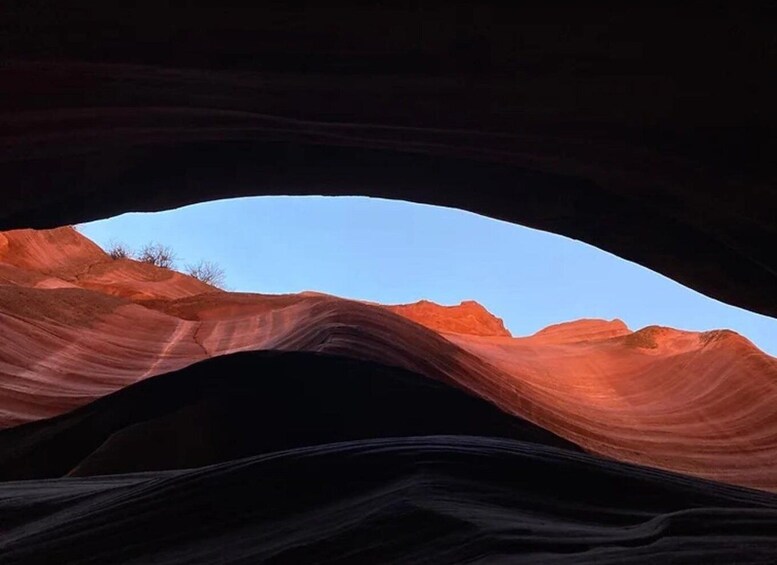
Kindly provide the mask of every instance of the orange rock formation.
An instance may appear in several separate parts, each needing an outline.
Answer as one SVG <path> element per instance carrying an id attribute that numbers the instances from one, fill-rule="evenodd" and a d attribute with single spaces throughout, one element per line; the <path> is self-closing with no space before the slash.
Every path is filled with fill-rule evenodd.
<path id="1" fill-rule="evenodd" d="M 326 352 L 398 366 L 459 386 L 570 440 L 595 454 L 741 485 L 777 491 L 777 360 L 763 353 L 741 335 L 725 330 L 701 333 L 652 326 L 633 332 L 622 321 L 583 320 L 550 326 L 529 337 L 512 337 L 502 322 L 474 301 L 446 307 L 426 301 L 407 305 L 381 306 L 312 293 L 273 295 L 222 292 L 183 274 L 128 260 L 115 260 L 70 227 L 46 231 L 23 230 L 0 233 L 0 427 L 5 427 L 60 414 L 144 378 L 174 370 L 212 356 L 255 349 Z"/>

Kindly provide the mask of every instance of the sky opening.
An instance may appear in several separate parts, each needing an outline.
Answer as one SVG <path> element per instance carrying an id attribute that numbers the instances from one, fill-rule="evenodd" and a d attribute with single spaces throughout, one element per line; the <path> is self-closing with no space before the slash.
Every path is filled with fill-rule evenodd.
<path id="1" fill-rule="evenodd" d="M 291 293 L 312 290 L 340 296 L 389 304 L 413 302 L 423 298 L 449 305 L 473 298 L 503 320 L 514 336 L 529 335 L 548 325 L 581 318 L 621 319 L 633 330 L 654 324 L 689 330 L 731 329 L 745 336 L 770 355 L 777 356 L 777 320 L 718 302 L 652 271 L 576 240 L 454 209 L 364 197 L 253 197 L 208 202 L 157 213 L 131 213 L 78 226 L 82 233 L 105 248 L 113 242 L 122 242 L 136 249 L 151 241 L 170 245 L 177 253 L 179 267 L 205 259 L 218 263 L 225 270 L 228 290 L 265 293 Z"/>

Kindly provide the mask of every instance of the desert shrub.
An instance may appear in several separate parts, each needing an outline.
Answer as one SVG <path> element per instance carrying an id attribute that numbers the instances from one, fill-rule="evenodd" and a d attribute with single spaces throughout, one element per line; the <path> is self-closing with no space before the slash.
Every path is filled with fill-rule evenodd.
<path id="1" fill-rule="evenodd" d="M 132 250 L 124 243 L 114 241 L 110 243 L 110 244 L 106 251 L 111 258 L 115 260 L 118 259 L 129 259 L 133 258 L 134 254 Z"/>
<path id="2" fill-rule="evenodd" d="M 124 243 L 112 241 L 106 250 L 109 256 L 114 259 L 132 259 L 167 269 L 175 269 L 177 256 L 171 247 L 156 242 L 145 244 L 137 254 Z M 185 272 L 189 275 L 205 283 L 218 288 L 224 288 L 226 276 L 224 270 L 215 262 L 204 260 L 195 263 L 186 265 Z"/>
<path id="3" fill-rule="evenodd" d="M 155 265 L 155 266 L 167 269 L 174 269 L 177 258 L 174 251 L 168 246 L 158 243 L 149 243 L 144 246 L 137 255 L 136 259 L 141 262 Z"/>
<path id="4" fill-rule="evenodd" d="M 223 288 L 225 281 L 225 272 L 220 266 L 213 262 L 205 260 L 202 260 L 197 263 L 186 266 L 186 273 L 195 278 L 205 283 L 218 288 Z"/>

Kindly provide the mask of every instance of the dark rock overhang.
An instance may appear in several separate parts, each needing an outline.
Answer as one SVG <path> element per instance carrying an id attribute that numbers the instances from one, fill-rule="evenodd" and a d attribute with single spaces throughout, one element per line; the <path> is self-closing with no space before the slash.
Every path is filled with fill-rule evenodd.
<path id="1" fill-rule="evenodd" d="M 0 126 L 1 229 L 57 226 L 135 210 L 157 210 L 216 198 L 265 194 L 361 194 L 451 206 L 576 238 L 646 266 L 715 298 L 772 316 L 777 315 L 777 187 L 776 99 L 777 37 L 770 14 L 754 5 L 637 11 L 633 5 L 515 12 L 480 4 L 475 8 L 448 2 L 422 8 L 314 3 L 303 7 L 265 6 L 243 11 L 169 3 L 120 10 L 110 3 L 72 2 L 59 8 L 30 0 L 3 11 Z"/>

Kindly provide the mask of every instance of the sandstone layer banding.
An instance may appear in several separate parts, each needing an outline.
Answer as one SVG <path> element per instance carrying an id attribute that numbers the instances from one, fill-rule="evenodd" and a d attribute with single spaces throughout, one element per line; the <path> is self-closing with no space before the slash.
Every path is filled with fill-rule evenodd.
<path id="1" fill-rule="evenodd" d="M 148 377 L 173 371 L 214 356 L 250 350 L 300 351 L 333 354 L 399 367 L 463 389 L 488 400 L 510 414 L 530 421 L 596 454 L 746 486 L 777 491 L 777 412 L 777 359 L 763 353 L 742 336 L 728 330 L 700 333 L 653 326 L 634 332 L 619 320 L 582 320 L 548 327 L 529 337 L 511 337 L 500 320 L 473 301 L 446 307 L 425 301 L 410 305 L 380 306 L 310 292 L 292 296 L 221 292 L 182 274 L 126 259 L 114 260 L 70 227 L 47 231 L 23 230 L 0 233 L 0 314 L 5 338 L 0 355 L 0 424 L 5 427 L 60 414 Z"/>

